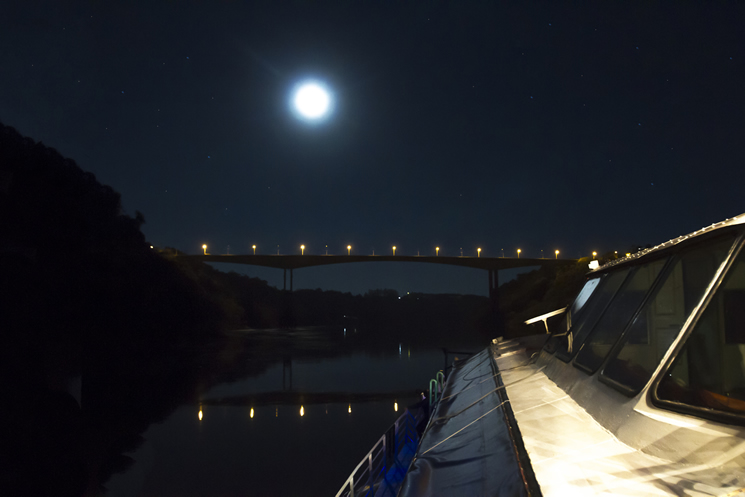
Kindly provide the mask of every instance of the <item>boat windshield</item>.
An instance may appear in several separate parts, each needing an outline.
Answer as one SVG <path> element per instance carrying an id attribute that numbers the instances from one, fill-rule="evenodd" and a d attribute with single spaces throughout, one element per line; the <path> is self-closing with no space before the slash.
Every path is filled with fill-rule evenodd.
<path id="1" fill-rule="evenodd" d="M 584 309 L 565 336 L 559 338 L 559 342 L 556 346 L 556 356 L 565 361 L 569 361 L 582 343 L 605 310 L 612 299 L 631 270 L 627 268 L 604 276 L 585 305 Z"/>
<path id="2" fill-rule="evenodd" d="M 677 256 L 662 277 L 652 297 L 648 299 L 624 335 L 621 344 L 606 366 L 601 374 L 626 393 L 633 395 L 639 392 L 646 384 L 692 312 L 700 302 L 706 290 L 733 244 L 735 237 L 731 235 L 701 246 L 693 247 Z"/>
<path id="3" fill-rule="evenodd" d="M 578 319 L 587 301 L 597 287 L 601 277 L 596 277 L 587 281 L 573 303 L 569 310 L 570 321 Z"/>
<path id="4" fill-rule="evenodd" d="M 684 346 L 657 387 L 655 400 L 674 409 L 716 419 L 738 415 L 738 423 L 742 423 L 745 412 L 745 251 L 741 252 L 693 329 Z"/>
<path id="5" fill-rule="evenodd" d="M 632 318 L 657 278 L 668 259 L 659 259 L 636 268 L 593 329 L 591 334 L 582 345 L 574 364 L 584 370 L 593 373 L 597 370 Z"/>

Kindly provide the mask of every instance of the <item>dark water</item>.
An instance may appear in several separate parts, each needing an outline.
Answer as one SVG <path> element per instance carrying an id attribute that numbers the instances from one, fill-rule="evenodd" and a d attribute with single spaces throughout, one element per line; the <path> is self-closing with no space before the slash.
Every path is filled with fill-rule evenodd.
<path id="1" fill-rule="evenodd" d="M 246 332 L 235 335 L 231 351 L 235 356 L 230 374 L 204 380 L 213 383 L 201 391 L 195 400 L 177 408 L 161 422 L 149 426 L 142 436 L 144 440 L 136 450 L 125 454 L 135 461 L 126 472 L 114 474 L 105 484 L 109 496 L 272 496 L 335 495 L 354 467 L 407 406 L 416 402 L 416 390 L 427 389 L 429 381 L 446 364 L 442 349 L 392 343 L 388 346 L 355 345 L 344 337 L 342 328 L 285 332 Z M 217 348 L 208 354 L 226 354 L 225 349 Z M 252 364 L 246 373 L 244 360 Z"/>

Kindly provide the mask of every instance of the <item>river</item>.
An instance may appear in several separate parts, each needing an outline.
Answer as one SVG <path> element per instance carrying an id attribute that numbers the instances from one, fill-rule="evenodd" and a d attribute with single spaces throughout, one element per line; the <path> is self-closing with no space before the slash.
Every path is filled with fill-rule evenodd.
<path id="1" fill-rule="evenodd" d="M 355 340 L 355 328 L 335 328 L 282 330 L 248 330 L 231 332 L 227 346 L 214 347 L 201 355 L 200 364 L 222 364 L 217 374 L 214 367 L 205 367 L 202 375 L 196 375 L 198 394 L 144 430 L 138 447 L 123 454 L 131 460 L 127 470 L 112 475 L 104 484 L 109 496 L 311 496 L 334 495 L 355 466 L 407 406 L 417 401 L 417 391 L 427 389 L 430 379 L 445 366 L 446 357 L 442 349 L 404 343 L 372 344 Z M 472 344 L 458 349 L 479 350 Z"/>

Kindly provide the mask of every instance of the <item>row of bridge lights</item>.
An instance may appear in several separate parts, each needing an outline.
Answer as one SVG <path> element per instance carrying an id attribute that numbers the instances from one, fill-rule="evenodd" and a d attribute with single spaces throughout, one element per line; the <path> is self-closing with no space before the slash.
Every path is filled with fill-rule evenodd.
<path id="1" fill-rule="evenodd" d="M 202 244 L 204 255 L 207 255 L 207 244 Z M 301 251 L 301 255 L 304 255 L 304 251 L 306 247 L 303 243 L 300 247 Z M 352 255 L 351 254 L 352 245 L 347 245 L 348 255 Z M 482 249 L 477 247 L 477 257 L 481 258 L 480 257 Z M 519 247 L 516 252 L 517 252 L 517 258 L 519 259 L 522 251 Z M 435 247 L 436 252 L 436 256 L 439 256 L 440 246 Z M 392 248 L 393 257 L 395 255 L 397 247 L 394 245 Z M 555 256 L 557 260 L 560 253 L 560 250 L 555 250 Z M 252 245 L 253 255 L 256 255 L 256 245 Z M 595 258 L 598 252 L 593 252 L 593 258 Z M 504 258 L 504 251 L 502 248 L 502 254 Z M 543 253 L 543 250 L 540 251 Z"/>
<path id="2" fill-rule="evenodd" d="M 197 416 L 199 421 L 204 421 L 204 413 L 203 408 L 200 404 L 199 409 Z M 305 415 L 305 410 L 303 405 L 301 405 L 299 411 L 300 418 Z M 251 406 L 249 415 L 252 420 L 255 416 L 255 410 Z M 397 401 L 394 401 L 394 411 L 398 413 L 399 407 Z M 352 407 L 350 402 L 347 410 L 348 414 L 352 414 Z M 275 417 L 278 417 L 278 407 L 275 407 Z M 326 414 L 328 414 L 328 407 L 326 407 Z"/>

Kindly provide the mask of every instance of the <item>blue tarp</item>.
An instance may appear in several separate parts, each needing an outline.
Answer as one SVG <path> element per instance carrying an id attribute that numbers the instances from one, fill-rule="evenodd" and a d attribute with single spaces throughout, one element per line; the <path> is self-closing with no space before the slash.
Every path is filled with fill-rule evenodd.
<path id="1" fill-rule="evenodd" d="M 527 495 L 504 410 L 505 398 L 490 347 L 468 360 L 457 363 L 449 376 L 444 390 L 420 443 L 419 448 L 399 493 L 399 497 L 446 496 L 516 496 Z"/>

